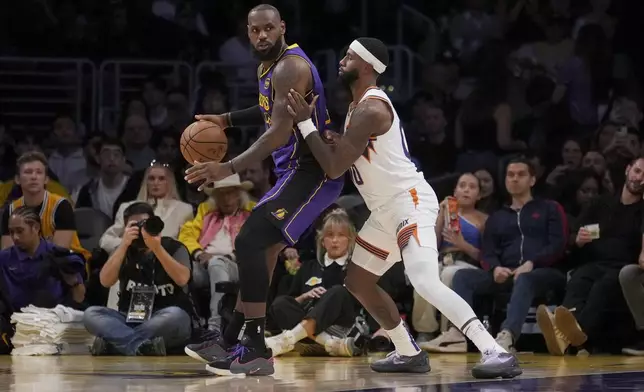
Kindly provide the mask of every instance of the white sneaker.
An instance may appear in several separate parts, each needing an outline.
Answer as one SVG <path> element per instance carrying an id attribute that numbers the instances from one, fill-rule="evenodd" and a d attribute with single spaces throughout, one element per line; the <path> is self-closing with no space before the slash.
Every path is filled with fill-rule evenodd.
<path id="1" fill-rule="evenodd" d="M 424 350 L 430 352 L 453 353 L 467 353 L 467 342 L 465 337 L 456 327 L 450 327 L 448 330 L 429 342 L 420 343 L 419 347 Z"/>
<path id="2" fill-rule="evenodd" d="M 435 335 L 436 334 L 428 333 L 418 333 L 418 335 L 416 339 L 416 342 L 419 344 L 423 343 L 427 343 L 431 341 Z"/>
<path id="3" fill-rule="evenodd" d="M 274 357 L 287 353 L 293 350 L 295 345 L 295 338 L 291 331 L 287 330 L 278 335 L 267 338 L 265 340 L 267 347 L 271 349 Z"/>
<path id="4" fill-rule="evenodd" d="M 325 343 L 325 349 L 330 356 L 350 357 L 354 356 L 354 338 L 336 338 L 334 337 L 329 339 Z"/>
<path id="5" fill-rule="evenodd" d="M 502 330 L 502 331 L 498 333 L 495 339 L 497 343 L 498 344 L 505 350 L 510 353 L 516 352 L 515 351 L 513 344 L 513 338 L 512 333 L 506 330 Z"/>

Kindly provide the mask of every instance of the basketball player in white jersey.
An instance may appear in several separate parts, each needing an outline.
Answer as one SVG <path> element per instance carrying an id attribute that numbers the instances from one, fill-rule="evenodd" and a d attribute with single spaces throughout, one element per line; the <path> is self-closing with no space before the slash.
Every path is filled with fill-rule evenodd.
<path id="1" fill-rule="evenodd" d="M 378 372 L 428 372 L 430 368 L 427 354 L 421 351 L 403 324 L 393 300 L 376 284 L 380 277 L 396 262 L 404 260 L 407 275 L 417 292 L 432 304 L 467 336 L 482 353 L 482 360 L 471 370 L 475 378 L 512 378 L 522 373 L 517 359 L 498 345 L 484 327 L 468 304 L 440 281 L 437 242 L 434 229 L 440 205 L 433 190 L 411 161 L 400 120 L 388 96 L 376 86 L 377 79 L 385 70 L 388 64 L 388 50 L 382 42 L 373 38 L 360 38 L 352 42 L 340 64 L 339 79 L 351 89 L 353 99 L 348 112 L 343 136 L 334 138 L 330 143 L 321 138 L 310 118 L 315 102 L 309 105 L 301 95 L 291 90 L 288 110 L 293 117 L 313 154 L 330 178 L 339 178 L 349 169 L 353 181 L 372 213 L 359 233 L 345 282 L 347 288 L 362 304 L 387 332 L 395 346 L 396 350 L 383 359 L 372 363 L 371 368 Z"/>

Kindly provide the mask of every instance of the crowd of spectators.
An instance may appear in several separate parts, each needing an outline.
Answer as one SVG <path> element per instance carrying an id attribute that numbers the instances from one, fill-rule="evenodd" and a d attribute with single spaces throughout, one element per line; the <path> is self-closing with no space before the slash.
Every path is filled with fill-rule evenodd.
<path id="1" fill-rule="evenodd" d="M 468 0 L 452 12 L 423 9 L 438 22 L 438 54 L 426 62 L 418 76 L 416 93 L 407 102 L 396 102 L 414 161 L 442 199 L 451 194 L 458 200 L 461 232 L 451 232 L 443 226 L 444 202 L 436 228 L 442 265 L 441 279 L 490 321 L 499 344 L 511 350 L 522 346 L 534 313 L 548 352 L 555 355 L 612 351 L 644 356 L 644 317 L 640 303 L 644 296 L 643 212 L 644 174 L 642 132 L 641 58 L 630 50 L 633 26 L 622 2 L 606 0 L 503 1 Z M 57 302 L 84 309 L 87 329 L 99 338 L 92 349 L 94 354 L 163 355 L 209 331 L 220 332 L 225 326 L 238 274 L 233 241 L 252 208 L 274 181 L 269 160 L 200 192 L 182 179 L 186 165 L 178 151 L 178 136 L 196 113 L 222 113 L 234 107 L 228 88 L 228 75 L 212 74 L 193 98 L 180 93 L 170 75 L 151 75 L 123 107 L 115 124 L 89 132 L 69 113 L 59 113 L 52 122 L 50 137 L 41 140 L 28 132 L 15 134 L 9 121 L 0 122 L 0 189 L 2 250 L 0 259 L 3 318 L 27 303 L 41 303 L 43 296 L 23 289 L 42 280 L 42 267 L 15 267 L 41 259 L 52 270 L 60 269 L 60 257 L 47 257 L 50 248 L 69 249 L 86 260 L 85 272 L 57 274 Z M 212 18 L 223 4 L 186 1 L 79 2 L 39 0 L 37 17 L 46 20 L 22 39 L 31 45 L 12 46 L 20 54 L 38 53 L 43 32 L 55 32 L 73 56 L 102 57 L 179 56 L 194 62 L 208 56 L 198 49 L 220 43 L 219 58 L 241 66 L 252 62 L 240 23 L 247 8 L 244 1 L 229 11 L 239 18 Z M 364 208 L 354 201 L 356 190 L 348 180 L 343 197 L 297 246 L 284 250 L 271 286 L 270 329 L 276 335 L 268 341 L 275 352 L 323 350 L 332 355 L 358 355 L 363 347 L 358 335 L 382 337 L 382 332 L 342 287 L 342 275 L 351 255 L 355 233 L 365 220 Z M 384 276 L 380 285 L 394 296 L 423 349 L 442 352 L 466 352 L 466 338 L 409 288 L 401 264 Z M 342 127 L 349 102 L 346 92 L 331 82 L 327 87 L 330 114 L 336 127 Z M 247 148 L 261 130 L 228 130 L 230 158 Z M 133 33 L 149 23 L 163 24 L 171 39 L 152 38 L 165 46 L 146 44 L 145 35 Z M 157 299 L 149 309 L 132 309 L 146 292 L 136 288 L 155 284 Z M 305 31 L 289 32 L 288 41 L 307 38 L 317 49 L 326 44 Z M 325 1 L 324 13 L 351 14 L 343 2 Z M 162 240 L 148 232 L 144 222 L 160 217 Z M 297 335 L 300 345 L 285 347 L 278 338 L 284 330 Z M 411 47 L 422 57 L 425 42 L 421 39 Z M 39 220 L 25 214 L 24 205 L 38 212 Z M 293 5 L 283 0 L 287 23 Z M 605 343 L 605 336 L 622 336 L 620 342 Z M 29 236 L 40 235 L 42 244 L 37 246 Z M 145 327 L 132 327 L 140 315 Z M 144 15 L 140 23 L 132 23 L 133 15 Z M 329 298 L 343 307 L 328 308 Z M 340 34 L 343 43 L 355 31 Z"/>

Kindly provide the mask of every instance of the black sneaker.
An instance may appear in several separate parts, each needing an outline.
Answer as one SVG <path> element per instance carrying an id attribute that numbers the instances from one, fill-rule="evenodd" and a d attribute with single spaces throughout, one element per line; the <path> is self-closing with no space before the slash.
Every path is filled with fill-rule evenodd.
<path id="1" fill-rule="evenodd" d="M 644 356 L 644 340 L 643 340 L 632 346 L 628 347 L 622 349 L 622 353 L 626 355 L 635 356 Z"/>
<path id="2" fill-rule="evenodd" d="M 223 336 L 219 335 L 214 338 L 201 343 L 188 345 L 184 348 L 184 352 L 193 359 L 206 363 L 210 363 L 230 355 L 235 345 L 230 345 L 223 340 Z"/>
<path id="3" fill-rule="evenodd" d="M 385 373 L 425 373 L 431 370 L 428 353 L 421 351 L 413 356 L 405 356 L 401 355 L 395 351 L 393 351 L 387 355 L 384 359 L 378 360 L 371 364 L 371 369 L 376 372 Z"/>
<path id="4" fill-rule="evenodd" d="M 512 354 L 506 352 L 502 353 L 491 351 L 483 354 L 480 362 L 472 368 L 471 374 L 475 378 L 480 379 L 513 378 L 522 374 L 518 359 Z"/>
<path id="5" fill-rule="evenodd" d="M 227 357 L 214 361 L 206 366 L 206 370 L 214 374 L 222 376 L 246 375 L 255 376 L 266 376 L 274 374 L 274 362 L 271 350 L 267 348 L 261 351 L 241 344 L 238 344 L 232 354 Z"/>
<path id="6" fill-rule="evenodd" d="M 95 337 L 95 338 L 91 347 L 90 350 L 91 355 L 96 356 L 108 355 L 108 344 L 103 338 L 99 337 Z"/>
<path id="7" fill-rule="evenodd" d="M 166 356 L 166 349 L 164 341 L 162 337 L 156 337 L 152 339 L 145 342 L 141 344 L 137 350 L 137 355 L 144 356 Z"/>

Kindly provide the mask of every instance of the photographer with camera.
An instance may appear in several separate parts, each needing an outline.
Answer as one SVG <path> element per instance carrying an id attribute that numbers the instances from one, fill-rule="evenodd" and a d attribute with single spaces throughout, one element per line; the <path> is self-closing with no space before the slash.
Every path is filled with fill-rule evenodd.
<path id="1" fill-rule="evenodd" d="M 153 207 L 143 202 L 136 202 L 126 208 L 123 213 L 126 228 L 120 245 L 104 265 L 100 273 L 100 282 L 105 287 L 110 287 L 120 281 L 118 311 L 104 307 L 91 307 L 85 311 L 84 322 L 86 329 L 96 337 L 91 351 L 93 355 L 117 354 L 126 355 L 165 355 L 168 348 L 182 347 L 190 337 L 192 329 L 190 316 L 192 309 L 191 302 L 185 289 L 191 277 L 190 260 L 187 250 L 178 242 L 170 238 L 159 236 L 164 226 L 163 220 L 154 215 Z"/>

